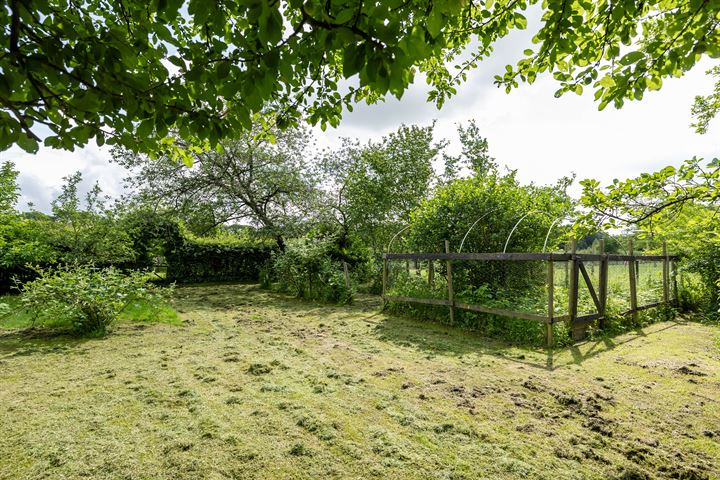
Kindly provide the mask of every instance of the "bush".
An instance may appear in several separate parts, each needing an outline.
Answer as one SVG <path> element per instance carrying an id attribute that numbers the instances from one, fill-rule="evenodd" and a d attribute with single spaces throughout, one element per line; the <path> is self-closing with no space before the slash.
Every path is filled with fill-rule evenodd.
<path id="1" fill-rule="evenodd" d="M 270 260 L 273 249 L 270 245 L 260 243 L 252 244 L 243 239 L 239 239 L 231 237 L 221 238 L 196 238 L 187 234 L 181 238 L 179 244 L 165 246 L 165 256 L 168 264 L 167 279 L 171 281 L 184 282 L 220 281 L 232 280 L 259 281 L 261 270 Z"/>
<path id="2" fill-rule="evenodd" d="M 99 269 L 85 264 L 51 270 L 38 269 L 39 278 L 23 285 L 21 299 L 22 305 L 35 314 L 36 320 L 42 321 L 64 321 L 78 334 L 104 335 L 109 327 L 129 303 L 135 301 L 143 301 L 158 305 L 168 293 L 168 289 L 158 287 L 149 283 L 146 275 L 140 271 L 125 274 L 114 268 Z"/>
<path id="3" fill-rule="evenodd" d="M 331 255 L 335 247 L 332 239 L 311 239 L 303 238 L 288 243 L 285 252 L 274 254 L 272 262 L 273 273 L 281 290 L 306 299 L 332 303 L 344 304 L 350 302 L 354 293 L 353 288 L 347 288 L 344 277 L 342 262 Z"/>
<path id="4" fill-rule="evenodd" d="M 51 229 L 51 223 L 40 219 L 28 218 L 15 214 L 0 214 L 0 293 L 5 293 L 11 291 L 15 283 L 15 279 L 22 281 L 27 281 L 36 277 L 36 273 L 31 269 L 27 267 L 28 264 L 45 266 L 56 263 L 61 254 L 56 247 L 50 244 L 48 233 Z"/>
<path id="5" fill-rule="evenodd" d="M 687 260 L 682 268 L 684 271 L 681 277 L 680 292 L 681 307 L 691 310 L 700 310 L 714 318 L 718 318 L 718 309 L 720 309 L 720 242 L 706 242 L 703 247 L 695 250 Z"/>

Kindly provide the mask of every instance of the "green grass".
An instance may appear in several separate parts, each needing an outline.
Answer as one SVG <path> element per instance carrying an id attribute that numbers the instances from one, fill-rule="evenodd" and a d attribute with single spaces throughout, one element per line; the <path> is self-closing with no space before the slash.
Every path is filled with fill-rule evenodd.
<path id="1" fill-rule="evenodd" d="M 22 307 L 19 295 L 1 295 L 0 304 L 5 303 L 10 307 L 11 312 L 0 317 L 0 329 L 19 329 L 28 328 L 33 326 L 54 329 L 67 327 L 68 323 L 63 319 L 45 320 L 42 324 L 38 324 L 33 313 Z M 179 326 L 182 322 L 176 311 L 169 305 L 151 305 L 145 302 L 132 302 L 121 312 L 118 322 L 166 323 Z"/>
<path id="2" fill-rule="evenodd" d="M 102 339 L 81 339 L 29 330 L 3 330 L 0 339 L 0 479 L 69 478 L 118 479 L 314 479 L 318 478 L 493 479 L 720 478 L 720 355 L 715 342 L 720 331 L 716 326 L 677 322 L 659 323 L 620 337 L 589 342 L 556 351 L 515 347 L 458 329 L 380 313 L 376 297 L 359 297 L 353 306 L 334 307 L 301 302 L 248 285 L 217 285 L 177 288 L 172 305 L 181 324 L 120 322 L 112 334 Z"/>

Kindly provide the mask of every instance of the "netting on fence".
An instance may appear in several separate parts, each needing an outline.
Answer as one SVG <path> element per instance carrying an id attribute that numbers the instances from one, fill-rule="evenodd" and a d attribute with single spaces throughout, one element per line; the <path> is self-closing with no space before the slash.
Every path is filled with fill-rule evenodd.
<path id="1" fill-rule="evenodd" d="M 384 273 L 384 298 L 389 301 L 423 305 L 423 309 L 441 307 L 439 316 L 448 316 L 451 322 L 474 320 L 481 314 L 517 319 L 532 320 L 544 325 L 548 343 L 552 343 L 554 323 L 566 322 L 574 337 L 582 335 L 590 322 L 614 315 L 624 315 L 674 301 L 672 257 L 665 255 L 650 256 L 559 253 L 471 253 L 411 254 L 385 254 Z"/>

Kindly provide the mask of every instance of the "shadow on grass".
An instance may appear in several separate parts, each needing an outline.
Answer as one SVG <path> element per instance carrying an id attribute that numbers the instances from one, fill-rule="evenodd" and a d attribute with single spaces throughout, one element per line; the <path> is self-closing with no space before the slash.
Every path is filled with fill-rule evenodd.
<path id="1" fill-rule="evenodd" d="M 550 371 L 572 365 L 579 365 L 589 359 L 609 352 L 620 346 L 681 325 L 682 321 L 676 320 L 664 325 L 654 324 L 644 328 L 639 328 L 614 336 L 604 336 L 576 343 L 568 346 L 550 349 L 526 344 L 516 344 L 499 339 L 482 336 L 476 332 L 401 315 L 383 314 L 377 323 L 374 332 L 381 340 L 419 349 L 430 355 L 444 355 L 461 356 L 469 354 L 490 355 L 531 367 Z M 647 332 L 646 328 L 651 328 L 651 332 Z"/>
<path id="2" fill-rule="evenodd" d="M 26 355 L 64 352 L 77 347 L 91 339 L 86 337 L 79 337 L 71 333 L 68 329 L 56 328 L 34 327 L 16 329 L 5 331 L 0 330 L 0 359 Z"/>
<path id="3" fill-rule="evenodd" d="M 375 326 L 371 331 L 379 340 L 418 349 L 430 356 L 442 355 L 459 356 L 471 354 L 492 356 L 531 367 L 550 371 L 570 365 L 578 365 L 589 359 L 609 352 L 617 347 L 647 336 L 645 329 L 641 328 L 612 337 L 607 335 L 565 347 L 551 349 L 525 344 L 515 344 L 502 340 L 483 336 L 476 332 L 406 316 L 382 312 L 382 299 L 373 295 L 357 295 L 352 305 L 339 306 L 329 305 L 297 299 L 287 295 L 264 289 L 255 284 L 236 284 L 207 284 L 178 287 L 181 293 L 178 303 L 188 302 L 196 309 L 220 309 L 241 308 L 245 306 L 268 307 L 291 310 L 308 315 L 322 316 L 341 311 L 346 312 L 339 318 L 350 321 L 360 320 Z M 665 326 L 651 325 L 651 335 L 674 327 L 680 323 L 676 321 Z"/>

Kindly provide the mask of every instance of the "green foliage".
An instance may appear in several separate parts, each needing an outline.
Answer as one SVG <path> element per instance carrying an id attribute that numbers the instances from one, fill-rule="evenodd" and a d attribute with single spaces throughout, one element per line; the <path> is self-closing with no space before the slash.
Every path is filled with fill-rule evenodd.
<path id="1" fill-rule="evenodd" d="M 692 109 L 692 114 L 696 121 L 692 125 L 698 133 L 703 134 L 707 132 L 711 120 L 715 118 L 720 110 L 720 67 L 717 66 L 706 72 L 709 75 L 719 79 L 716 82 L 712 93 L 705 96 L 696 96 Z"/>
<path id="2" fill-rule="evenodd" d="M 597 180 L 589 179 L 580 182 L 583 187 L 583 193 L 580 203 L 590 211 L 583 220 L 595 227 L 607 222 L 611 227 L 627 224 L 650 228 L 660 214 L 670 217 L 680 213 L 685 205 L 690 204 L 709 206 L 717 204 L 720 199 L 720 160 L 716 159 L 706 163 L 702 159 L 694 158 L 685 161 L 679 168 L 668 166 L 656 172 L 644 173 L 637 177 L 621 181 L 616 179 L 607 188 L 603 188 Z"/>
<path id="3" fill-rule="evenodd" d="M 4 161 L 0 167 L 0 215 L 2 215 L 14 212 L 15 205 L 17 201 L 19 193 L 19 187 L 17 181 L 19 173 L 12 162 Z"/>
<path id="4" fill-rule="evenodd" d="M 78 172 L 67 177 L 59 195 L 52 203 L 52 216 L 36 212 L 19 213 L 14 211 L 0 214 L 0 292 L 11 288 L 13 278 L 23 281 L 34 278 L 35 272 L 27 265 L 33 265 L 46 267 L 54 264 L 91 263 L 100 266 L 127 264 L 136 260 L 131 237 L 120 222 L 118 211 L 108 206 L 97 183 L 88 193 L 83 206 L 78 194 L 78 188 L 82 180 L 82 175 Z"/>
<path id="5" fill-rule="evenodd" d="M 166 245 L 164 253 L 167 261 L 167 267 L 166 280 L 180 283 L 234 280 L 249 281 L 259 281 L 261 270 L 270 259 L 273 247 L 266 244 L 250 244 L 243 240 L 231 237 L 219 238 L 199 238 L 188 235 L 181 238 L 179 243 Z"/>
<path id="6" fill-rule="evenodd" d="M 273 141 L 259 137 L 261 127 L 257 124 L 253 131 L 238 133 L 234 138 L 222 142 L 216 150 L 194 152 L 192 156 L 193 167 L 189 168 L 167 155 L 155 159 L 124 149 L 115 149 L 114 160 L 133 172 L 126 183 L 137 192 L 135 202 L 142 206 L 150 206 L 153 211 L 164 210 L 172 212 L 172 218 L 181 222 L 196 235 L 207 236 L 217 232 L 220 225 L 244 222 L 263 229 L 265 235 L 275 238 L 281 249 L 285 237 L 296 232 L 306 213 L 313 210 L 316 180 L 304 157 L 312 136 L 306 129 L 298 128 L 281 131 L 273 129 Z"/>
<path id="7" fill-rule="evenodd" d="M 342 261 L 334 254 L 337 250 L 336 240 L 332 238 L 310 238 L 306 237 L 289 242 L 284 252 L 274 252 L 272 260 L 272 266 L 275 277 L 281 290 L 305 299 L 331 303 L 345 304 L 351 302 L 354 291 L 353 285 L 348 289 L 345 283 Z"/>
<path id="8" fill-rule="evenodd" d="M 81 173 L 77 172 L 64 178 L 65 182 L 59 195 L 52 203 L 53 222 L 49 234 L 48 243 L 54 246 L 60 253 L 59 260 L 64 263 L 93 263 L 99 265 L 114 265 L 131 262 L 135 259 L 135 253 L 132 247 L 132 240 L 120 223 L 116 211 L 107 205 L 108 198 L 102 196 L 102 192 L 97 182 L 86 195 L 83 209 L 78 193 L 78 187 L 82 179 Z"/>
<path id="9" fill-rule="evenodd" d="M 699 275 L 702 285 L 683 284 L 684 297 L 688 306 L 701 307 L 713 316 L 717 318 L 720 308 L 720 241 L 715 240 L 707 243 L 701 248 L 694 250 L 692 256 L 688 258 L 684 268 L 688 271 Z M 706 295 L 693 299 L 691 295 L 702 292 Z M 692 278 L 685 280 L 692 283 Z"/>
<path id="10" fill-rule="evenodd" d="M 382 252 L 393 234 L 406 222 L 412 210 L 429 194 L 434 178 L 433 162 L 445 143 L 433 143 L 434 125 L 423 127 L 403 125 L 396 131 L 378 141 L 363 145 L 346 139 L 341 149 L 323 157 L 322 167 L 326 183 L 332 186 L 327 193 L 326 203 L 334 219 L 346 233 L 362 240 L 377 253 Z"/>
<path id="11" fill-rule="evenodd" d="M 456 309 L 454 326 L 469 330 L 476 331 L 485 336 L 501 339 L 518 344 L 544 345 L 545 339 L 544 325 L 538 322 L 467 311 Z M 541 285 L 536 295 L 527 288 L 511 290 L 496 289 L 490 285 L 484 284 L 476 287 L 466 286 L 462 291 L 456 292 L 456 301 L 495 308 L 532 312 L 548 307 L 542 302 L 548 297 Z M 401 270 L 393 272 L 391 295 L 425 298 L 443 299 L 447 298 L 447 285 L 443 274 L 435 275 L 435 286 L 430 286 L 426 279 Z M 408 314 L 414 317 L 449 324 L 450 320 L 448 307 L 396 302 L 390 302 L 390 310 L 396 313 Z M 555 323 L 554 332 L 558 345 L 564 345 L 570 343 L 567 327 L 562 323 Z M 455 271 L 453 271 L 453 280 L 455 283 Z"/>
<path id="12" fill-rule="evenodd" d="M 158 303 L 164 299 L 168 291 L 150 284 L 146 275 L 140 272 L 123 273 L 114 268 L 98 269 L 88 265 L 74 265 L 51 270 L 38 269 L 39 279 L 23 284 L 21 300 L 24 307 L 34 313 L 39 322 L 60 320 L 79 334 L 104 335 L 123 310 L 132 302 L 140 301 Z"/>
<path id="13" fill-rule="evenodd" d="M 458 125 L 458 133 L 462 149 L 460 155 L 455 156 L 443 154 L 445 166 L 445 170 L 443 176 L 443 180 L 448 182 L 460 177 L 465 169 L 478 177 L 491 172 L 497 172 L 497 164 L 494 159 L 489 154 L 489 143 L 487 139 L 481 135 L 480 131 L 475 121 L 471 120 L 467 126 Z"/>
<path id="14" fill-rule="evenodd" d="M 58 249 L 49 242 L 49 234 L 52 224 L 48 221 L 27 218 L 17 215 L 0 215 L 0 262 L 0 292 L 8 291 L 13 285 L 15 277 L 21 280 L 33 278 L 36 273 L 26 265 L 49 265 L 55 263 L 60 256 Z"/>
<path id="15" fill-rule="evenodd" d="M 689 279 L 683 283 L 691 290 L 681 288 L 680 297 L 683 307 L 704 310 L 715 315 L 720 303 L 720 290 L 717 283 L 720 278 L 720 222 L 715 214 L 720 206 L 720 162 L 717 158 L 707 164 L 701 159 L 694 158 L 686 161 L 678 168 L 669 166 L 655 172 L 643 174 L 635 178 L 615 181 L 605 189 L 596 180 L 585 180 L 581 183 L 584 188 L 581 203 L 588 213 L 580 220 L 592 228 L 605 224 L 615 227 L 620 226 L 630 227 L 638 238 L 644 239 L 655 254 L 660 251 L 661 241 L 667 242 L 669 252 L 680 255 L 685 259 L 680 270 L 682 279 L 686 274 L 699 275 L 698 282 Z"/>
<path id="16" fill-rule="evenodd" d="M 483 252 L 502 252 L 507 238 L 514 226 L 524 215 L 529 214 L 516 228 L 507 251 L 540 251 L 550 226 L 555 219 L 569 215 L 572 211 L 573 203 L 565 191 L 568 181 L 564 179 L 555 187 L 521 186 L 512 172 L 504 176 L 492 171 L 485 175 L 455 180 L 439 187 L 432 198 L 424 201 L 411 215 L 410 227 L 407 233 L 407 248 L 416 251 L 434 252 L 443 251 L 445 240 L 449 240 L 453 251 L 458 249 L 467 232 L 476 221 L 480 220 L 470 232 L 465 240 L 462 251 Z M 550 247 L 555 246 L 562 228 L 557 227 L 552 231 Z"/>
<path id="17" fill-rule="evenodd" d="M 0 151 L 15 143 L 28 152 L 38 151 L 40 127 L 51 130 L 43 144 L 70 150 L 93 139 L 148 152 L 169 152 L 178 159 L 189 160 L 193 149 L 212 148 L 220 140 L 250 127 L 254 119 L 283 127 L 297 123 L 304 116 L 314 124 L 337 126 L 345 109 L 360 101 L 377 102 L 389 94 L 400 98 L 420 72 L 432 88 L 429 99 L 441 106 L 478 63 L 492 54 L 495 43 L 517 29 L 537 28 L 523 58 L 495 80 L 509 91 L 521 82 L 533 83 L 540 75 L 552 75 L 560 85 L 557 95 L 593 86 L 601 109 L 611 102 L 619 108 L 627 99 L 641 99 L 645 92 L 660 89 L 664 78 L 682 76 L 705 56 L 720 57 L 717 3 L 675 0 L 544 2 L 538 10 L 542 21 L 529 23 L 526 11 L 533 1 L 503 0 L 482 3 L 451 0 L 364 2 L 360 0 L 315 0 L 283 2 L 206 2 L 193 0 L 108 2 L 91 0 L 79 4 L 62 0 L 40 0 L 31 5 L 17 1 L 0 10 L 0 45 L 0 72 Z M 167 134 L 176 131 L 184 143 L 177 143 Z"/>

